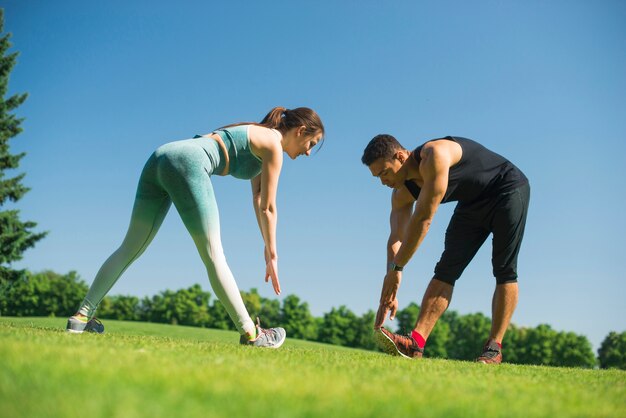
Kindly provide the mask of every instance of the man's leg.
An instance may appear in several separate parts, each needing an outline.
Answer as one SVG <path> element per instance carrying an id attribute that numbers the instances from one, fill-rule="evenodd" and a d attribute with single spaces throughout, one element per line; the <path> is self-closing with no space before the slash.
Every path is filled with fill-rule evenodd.
<path id="1" fill-rule="evenodd" d="M 518 302 L 517 265 L 517 260 L 523 238 L 529 203 L 530 189 L 528 185 L 524 185 L 514 191 L 500 195 L 495 203 L 491 226 L 493 234 L 493 251 L 492 255 L 493 271 L 497 283 L 492 302 L 492 326 L 489 338 L 485 345 L 482 355 L 476 361 L 484 363 L 500 363 L 502 359 L 502 342 Z"/>
<path id="2" fill-rule="evenodd" d="M 497 283 L 492 302 L 492 326 L 490 338 L 501 344 L 505 333 L 518 302 L 517 262 L 523 238 L 530 196 L 530 189 L 527 184 L 515 190 L 502 195 L 496 206 L 492 220 L 493 240 L 493 251 L 492 255 L 493 271 Z"/>
<path id="3" fill-rule="evenodd" d="M 476 218 L 481 219 L 473 215 L 477 208 L 465 208 L 461 206 L 457 206 L 446 231 L 444 252 L 435 268 L 435 273 L 424 295 L 419 315 L 411 336 L 419 348 L 423 349 L 428 338 L 438 320 L 450 304 L 455 283 L 481 246 L 489 235 L 489 231 L 480 225 Z"/>
<path id="4" fill-rule="evenodd" d="M 494 293 L 492 301 L 492 325 L 489 337 L 483 348 L 482 354 L 477 358 L 477 362 L 488 364 L 497 364 L 501 363 L 503 359 L 502 352 L 502 341 L 518 302 L 518 283 L 514 281 L 497 284 Z"/>
<path id="5" fill-rule="evenodd" d="M 444 252 L 435 268 L 434 275 L 424 295 L 419 315 L 414 330 L 417 335 L 419 345 L 423 344 L 427 340 L 437 321 L 449 306 L 454 288 L 454 284 L 485 241 L 490 232 L 479 224 L 480 216 L 474 216 L 474 212 L 480 212 L 480 206 L 475 207 L 469 207 L 457 206 L 446 231 Z"/>
<path id="6" fill-rule="evenodd" d="M 376 330 L 374 335 L 379 347 L 389 354 L 394 355 L 398 355 L 409 358 L 421 358 L 423 354 L 424 350 L 425 341 L 439 318 L 445 311 L 449 305 L 451 298 L 453 289 L 452 285 L 433 278 L 430 283 L 424 295 L 421 308 L 415 329 L 410 336 L 406 336 L 390 332 L 383 327 Z"/>
<path id="7" fill-rule="evenodd" d="M 500 344 L 501 344 L 515 309 L 518 302 L 518 282 L 513 282 L 511 283 L 498 284 L 494 292 L 492 303 L 492 326 L 490 336 L 490 340 L 494 340 Z"/>
<path id="8" fill-rule="evenodd" d="M 423 298 L 421 307 L 414 331 L 418 333 L 426 340 L 432 331 L 437 321 L 446 310 L 450 303 L 454 287 L 448 283 L 433 278 L 429 284 Z"/>

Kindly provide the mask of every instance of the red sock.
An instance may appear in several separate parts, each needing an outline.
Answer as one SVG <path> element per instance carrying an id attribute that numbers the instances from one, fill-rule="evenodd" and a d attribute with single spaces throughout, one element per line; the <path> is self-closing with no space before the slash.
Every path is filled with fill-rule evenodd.
<path id="1" fill-rule="evenodd" d="M 423 337 L 423 336 L 414 330 L 413 330 L 411 334 L 411 336 L 417 344 L 419 348 L 423 349 L 425 345 L 426 340 Z"/>

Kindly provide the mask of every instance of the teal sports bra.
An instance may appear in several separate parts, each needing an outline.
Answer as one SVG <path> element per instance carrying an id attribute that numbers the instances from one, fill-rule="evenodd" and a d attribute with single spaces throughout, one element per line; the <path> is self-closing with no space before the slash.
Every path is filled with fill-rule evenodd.
<path id="1" fill-rule="evenodd" d="M 229 175 L 239 179 L 251 179 L 257 176 L 261 172 L 262 166 L 262 160 L 252 152 L 249 139 L 248 130 L 251 125 L 238 125 L 240 126 L 229 127 L 213 131 L 221 137 L 224 142 L 225 146 L 228 150 L 229 158 Z"/>

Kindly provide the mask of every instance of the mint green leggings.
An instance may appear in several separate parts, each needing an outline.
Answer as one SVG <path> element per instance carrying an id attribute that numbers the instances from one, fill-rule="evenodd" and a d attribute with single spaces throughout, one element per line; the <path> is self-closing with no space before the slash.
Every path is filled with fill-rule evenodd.
<path id="1" fill-rule="evenodd" d="M 225 163 L 218 144 L 210 138 L 201 137 L 168 143 L 158 148 L 148 160 L 142 172 L 139 182 L 129 228 L 122 244 L 104 263 L 97 274 L 79 310 L 82 314 L 91 317 L 99 304 L 121 275 L 146 249 L 158 231 L 172 203 L 176 208 L 192 238 L 205 265 L 213 291 L 224 306 L 241 334 L 248 333 L 254 335 L 254 324 L 246 309 L 233 276 L 226 262 L 221 242 L 218 209 L 210 179 L 211 173 L 221 173 Z"/>

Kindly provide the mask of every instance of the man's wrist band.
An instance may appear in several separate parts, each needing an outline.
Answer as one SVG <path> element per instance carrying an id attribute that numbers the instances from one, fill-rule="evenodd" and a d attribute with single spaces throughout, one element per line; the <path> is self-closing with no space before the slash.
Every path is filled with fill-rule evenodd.
<path id="1" fill-rule="evenodd" d="M 394 271 L 403 271 L 404 266 L 400 266 L 394 263 L 395 262 L 390 262 L 388 266 L 389 271 L 393 270 Z"/>

